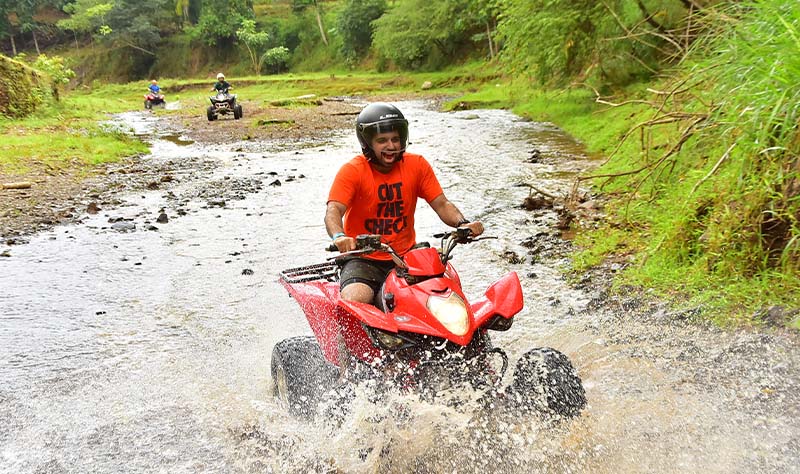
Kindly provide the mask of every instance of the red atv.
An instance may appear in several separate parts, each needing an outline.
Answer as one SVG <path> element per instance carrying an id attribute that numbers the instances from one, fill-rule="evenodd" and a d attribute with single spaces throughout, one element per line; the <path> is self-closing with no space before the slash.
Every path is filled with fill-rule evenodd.
<path id="1" fill-rule="evenodd" d="M 362 235 L 357 238 L 357 250 L 340 254 L 329 262 L 281 271 L 281 282 L 303 310 L 315 336 L 292 337 L 279 342 L 273 349 L 271 367 L 274 394 L 295 415 L 314 416 L 319 403 L 336 403 L 342 386 L 366 380 L 380 380 L 382 386 L 416 391 L 433 399 L 439 391 L 465 385 L 486 392 L 485 400 L 492 406 L 507 405 L 525 410 L 568 417 L 577 415 L 586 403 L 584 389 L 568 357 L 553 349 L 540 348 L 527 351 L 519 360 L 511 383 L 502 389 L 501 384 L 509 360 L 503 350 L 492 345 L 488 331 L 506 331 L 512 326 L 513 318 L 524 306 L 518 274 L 510 272 L 488 288 L 484 296 L 471 303 L 465 298 L 458 275 L 450 262 L 452 250 L 458 245 L 480 240 L 471 237 L 469 228 L 460 228 L 437 236 L 442 238 L 441 250 L 431 248 L 428 243 L 419 244 L 401 257 L 377 235 Z M 342 300 L 339 296 L 339 272 L 346 259 L 378 251 L 389 253 L 396 265 L 379 291 L 374 305 Z"/>
<path id="2" fill-rule="evenodd" d="M 164 108 L 166 104 L 165 101 L 165 94 L 158 94 L 151 92 L 144 96 L 144 105 L 145 109 L 152 109 L 152 107 L 157 106 Z"/>

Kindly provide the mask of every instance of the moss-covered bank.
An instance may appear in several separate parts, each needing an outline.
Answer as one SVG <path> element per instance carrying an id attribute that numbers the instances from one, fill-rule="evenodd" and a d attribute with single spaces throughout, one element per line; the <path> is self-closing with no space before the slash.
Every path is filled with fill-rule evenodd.
<path id="1" fill-rule="evenodd" d="M 57 92 L 52 81 L 47 75 L 35 70 L 24 64 L 0 54 L 0 82 L 4 85 L 0 90 L 0 114 L 9 117 L 23 117 L 31 114 L 39 107 L 54 100 L 57 96 Z"/>

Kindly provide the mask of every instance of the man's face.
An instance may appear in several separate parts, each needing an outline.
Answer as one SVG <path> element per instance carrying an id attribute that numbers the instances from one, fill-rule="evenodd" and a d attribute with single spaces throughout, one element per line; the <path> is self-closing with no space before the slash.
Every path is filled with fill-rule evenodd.
<path id="1" fill-rule="evenodd" d="M 399 159 L 402 148 L 402 144 L 399 132 L 394 131 L 377 134 L 372 140 L 371 147 L 375 154 L 377 159 L 376 164 L 382 167 L 390 169 Z"/>

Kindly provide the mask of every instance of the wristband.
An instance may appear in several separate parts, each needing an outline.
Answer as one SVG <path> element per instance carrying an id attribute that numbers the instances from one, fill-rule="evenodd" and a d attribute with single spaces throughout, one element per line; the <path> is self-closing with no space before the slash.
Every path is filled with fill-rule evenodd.
<path id="1" fill-rule="evenodd" d="M 472 222 L 465 218 L 461 218 L 463 219 L 459 220 L 455 227 L 459 227 L 466 224 Z"/>
<path id="2" fill-rule="evenodd" d="M 346 236 L 347 235 L 343 232 L 337 232 L 331 236 L 331 240 L 334 241 L 340 237 Z"/>

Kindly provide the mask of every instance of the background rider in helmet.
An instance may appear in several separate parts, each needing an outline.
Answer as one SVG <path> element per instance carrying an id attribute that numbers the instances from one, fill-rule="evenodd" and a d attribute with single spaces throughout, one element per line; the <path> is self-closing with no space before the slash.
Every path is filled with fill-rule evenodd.
<path id="1" fill-rule="evenodd" d="M 225 79 L 224 73 L 217 73 L 217 81 L 214 85 L 213 90 L 220 92 L 227 93 L 231 86 Z"/>
<path id="2" fill-rule="evenodd" d="M 161 88 L 158 85 L 157 80 L 153 79 L 149 87 L 150 92 L 156 96 L 158 96 L 160 93 Z"/>
<path id="3" fill-rule="evenodd" d="M 325 218 L 327 232 L 340 252 L 355 250 L 355 237 L 360 234 L 377 234 L 401 255 L 407 252 L 416 242 L 414 219 L 417 197 L 425 199 L 445 224 L 454 227 L 465 226 L 470 228 L 476 237 L 484 231 L 483 224 L 465 218 L 456 206 L 447 199 L 429 163 L 420 155 L 404 152 L 408 142 L 408 122 L 394 105 L 374 102 L 363 109 L 356 120 L 356 132 L 363 152 L 342 166 L 335 178 L 329 193 Z M 362 258 L 351 258 L 343 267 L 340 276 L 341 298 L 370 304 L 394 265 L 387 253 L 374 253 Z"/>

